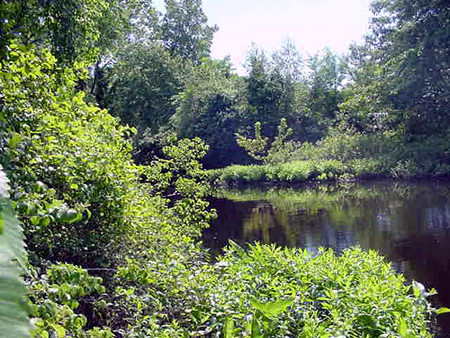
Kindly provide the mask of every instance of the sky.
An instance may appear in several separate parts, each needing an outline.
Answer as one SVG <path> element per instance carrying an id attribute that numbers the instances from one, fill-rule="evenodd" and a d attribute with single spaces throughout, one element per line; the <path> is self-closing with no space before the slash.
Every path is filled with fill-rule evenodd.
<path id="1" fill-rule="evenodd" d="M 368 28 L 370 13 L 369 8 L 370 0 L 212 0 L 203 0 L 203 9 L 208 19 L 210 25 L 217 25 L 220 29 L 215 35 L 211 52 L 211 57 L 221 59 L 230 54 L 233 65 L 239 73 L 243 72 L 242 66 L 252 41 L 270 53 L 279 48 L 284 40 L 290 39 L 302 53 L 306 57 L 328 46 L 333 50 L 340 53 L 346 52 L 350 43 L 362 40 L 362 36 L 368 32 Z M 164 9 L 164 0 L 154 0 L 155 7 L 159 10 Z"/>

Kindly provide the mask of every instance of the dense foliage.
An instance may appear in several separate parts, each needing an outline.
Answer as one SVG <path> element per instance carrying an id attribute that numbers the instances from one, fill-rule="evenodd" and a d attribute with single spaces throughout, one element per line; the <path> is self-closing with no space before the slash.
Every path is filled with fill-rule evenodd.
<path id="1" fill-rule="evenodd" d="M 75 312 L 81 302 L 76 298 L 88 297 L 93 292 L 100 294 L 105 290 L 94 286 L 90 291 L 79 283 L 95 284 L 88 275 L 85 283 L 80 276 L 86 273 L 74 267 L 55 267 L 67 271 L 69 280 L 57 278 L 44 283 L 39 272 L 53 262 L 61 261 L 75 263 L 97 271 L 113 271 L 124 262 L 123 257 L 129 254 L 146 255 L 148 259 L 151 253 L 166 265 L 171 261 L 167 258 L 185 250 L 189 261 L 198 250 L 193 241 L 214 214 L 206 210 L 208 203 L 203 200 L 207 187 L 200 184 L 203 175 L 197 160 L 203 156 L 207 149 L 200 140 L 185 140 L 165 148 L 166 159 L 145 167 L 134 165 L 131 159 L 131 144 L 124 139 L 134 131 L 121 125 L 105 111 L 83 102 L 83 93 L 75 91 L 77 72 L 70 69 L 60 70 L 56 67 L 56 60 L 47 49 L 38 50 L 15 44 L 9 44 L 10 53 L 2 62 L 2 75 L 0 85 L 2 89 L 1 140 L 1 162 L 11 181 L 11 196 L 23 222 L 30 261 L 37 269 L 35 274 L 30 270 L 29 281 L 32 292 L 33 316 L 39 318 L 36 322 L 38 337 L 44 337 L 54 330 L 62 337 L 62 332 L 71 332 L 81 337 L 96 335 L 81 330 L 87 323 L 87 319 Z M 61 286 L 61 298 L 50 298 L 59 282 Z M 99 336 L 108 332 L 98 329 L 95 334 Z M 94 298 L 84 306 L 92 307 Z"/>
<path id="2" fill-rule="evenodd" d="M 387 334 L 397 337 L 417 336 L 431 337 L 426 328 L 430 307 L 415 286 L 405 286 L 403 277 L 394 273 L 378 254 L 354 248 L 337 257 L 331 250 L 321 251 L 316 255 L 298 249 L 281 249 L 274 246 L 251 245 L 247 251 L 231 242 L 224 256 L 214 266 L 202 264 L 189 267 L 190 271 L 183 265 L 176 265 L 167 274 L 174 274 L 171 283 L 165 286 L 166 302 L 175 305 L 178 298 L 183 297 L 183 304 L 176 322 L 171 324 L 171 336 L 181 336 L 187 327 L 191 336 L 257 337 L 328 337 L 337 336 L 380 337 Z M 138 270 L 134 264 L 121 271 L 124 277 L 136 279 L 142 286 L 151 284 L 154 273 L 150 264 Z M 162 337 L 154 322 L 148 320 L 147 336 Z M 157 290 L 148 290 L 153 302 L 157 301 Z M 151 306 L 142 303 L 142 316 Z"/>

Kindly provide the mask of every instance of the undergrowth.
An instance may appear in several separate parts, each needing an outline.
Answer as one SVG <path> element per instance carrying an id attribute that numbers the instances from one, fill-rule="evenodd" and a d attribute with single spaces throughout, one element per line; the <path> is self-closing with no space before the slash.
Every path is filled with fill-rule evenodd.
<path id="1" fill-rule="evenodd" d="M 321 251 L 314 256 L 306 251 L 254 245 L 247 252 L 232 243 L 216 264 L 212 264 L 197 238 L 215 215 L 206 202 L 207 186 L 199 160 L 206 154 L 207 148 L 200 139 L 172 141 L 163 150 L 164 158 L 141 167 L 132 162 L 129 138 L 135 130 L 121 126 L 107 112 L 87 103 L 76 87 L 83 74 L 82 69 L 59 69 L 53 56 L 48 50 L 9 44 L 11 50 L 1 62 L 0 85 L 0 161 L 11 183 L 10 196 L 24 229 L 29 261 L 25 271 L 30 317 L 35 326 L 31 336 L 39 338 L 52 338 L 229 337 L 328 337 L 336 336 L 375 337 L 429 337 L 427 326 L 432 310 L 417 287 L 404 286 L 403 277 L 394 274 L 379 255 L 355 248 L 338 257 L 330 251 Z M 333 179 L 347 175 L 352 168 L 341 159 L 331 158 L 319 161 L 314 159 L 282 164 L 229 169 L 230 176 L 246 180 L 284 180 Z M 9 294 L 4 293 L 0 300 L 6 309 Z"/>
<path id="2" fill-rule="evenodd" d="M 450 146 L 447 135 L 430 136 L 406 141 L 400 132 L 387 132 L 380 134 L 364 134 L 349 130 L 336 129 L 329 129 L 329 135 L 315 144 L 307 143 L 281 148 L 277 151 L 283 153 L 272 157 L 283 159 L 282 162 L 264 164 L 242 165 L 233 165 L 223 168 L 208 171 L 208 180 L 213 183 L 239 184 L 263 182 L 295 182 L 335 180 L 340 179 L 346 180 L 354 178 L 366 179 L 383 177 L 387 178 L 406 179 L 421 177 L 441 177 L 450 175 Z"/>
<path id="3" fill-rule="evenodd" d="M 331 250 L 320 249 L 315 254 L 301 249 L 280 248 L 273 245 L 252 245 L 246 250 L 231 242 L 222 258 L 215 265 L 203 264 L 188 267 L 182 264 L 175 264 L 164 278 L 157 276 L 151 263 L 141 265 L 129 264 L 121 270 L 120 275 L 138 282 L 138 288 L 127 296 L 132 301 L 144 290 L 150 302 L 143 302 L 142 293 L 140 307 L 142 315 L 137 317 L 141 324 L 134 327 L 148 337 L 166 337 L 164 331 L 156 325 L 163 317 L 143 315 L 155 306 L 178 307 L 178 313 L 170 322 L 169 327 L 174 337 L 339 337 L 432 337 L 427 330 L 432 310 L 418 284 L 407 286 L 402 275 L 395 274 L 388 263 L 374 251 L 366 252 L 356 247 L 344 251 L 339 257 Z M 155 279 L 165 283 L 163 289 L 156 288 Z M 142 280 L 138 276 L 144 274 L 148 277 Z"/>

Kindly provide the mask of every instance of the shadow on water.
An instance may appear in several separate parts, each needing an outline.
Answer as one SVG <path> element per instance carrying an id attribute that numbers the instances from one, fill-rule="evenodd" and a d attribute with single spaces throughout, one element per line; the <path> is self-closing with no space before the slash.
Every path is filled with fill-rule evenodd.
<path id="1" fill-rule="evenodd" d="M 387 182 L 355 183 L 336 186 L 322 186 L 314 189 L 274 188 L 218 191 L 217 197 L 212 200 L 212 206 L 217 209 L 219 217 L 203 235 L 204 244 L 216 253 L 220 252 L 230 239 L 242 244 L 258 241 L 264 243 L 276 243 L 283 246 L 306 248 L 314 253 L 320 246 L 331 248 L 338 252 L 357 244 L 364 249 L 374 249 L 391 261 L 394 270 L 405 274 L 406 279 L 419 281 L 428 288 L 436 288 L 439 294 L 432 299 L 435 307 L 450 306 L 450 184 L 433 182 L 412 182 L 402 183 L 389 181 Z M 439 337 L 450 337 L 450 314 L 444 314 L 438 317 L 438 324 L 441 331 Z"/>

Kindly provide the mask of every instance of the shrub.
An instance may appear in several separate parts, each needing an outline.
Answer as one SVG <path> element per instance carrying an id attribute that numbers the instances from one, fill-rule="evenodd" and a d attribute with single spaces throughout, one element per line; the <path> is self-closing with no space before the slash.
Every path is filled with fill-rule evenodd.
<path id="1" fill-rule="evenodd" d="M 98 294 L 104 291 L 100 286 L 91 293 L 90 287 L 100 283 L 79 267 L 64 265 L 60 268 L 69 272 L 52 277 L 58 267 L 50 267 L 49 276 L 31 275 L 29 285 L 37 337 L 62 336 L 107 338 L 113 335 L 109 329 L 92 328 L 96 323 L 98 327 L 110 326 L 116 336 L 127 329 L 129 319 L 121 314 L 133 314 L 134 309 L 129 303 L 121 302 L 121 294 L 113 289 L 124 281 L 111 279 L 116 268 L 126 264 L 126 258 L 153 263 L 152 267 L 162 275 L 171 270 L 171 265 L 188 265 L 201 260 L 207 260 L 207 256 L 195 240 L 216 213 L 208 210 L 208 203 L 205 199 L 207 189 L 202 168 L 198 161 L 208 149 L 199 139 L 174 141 L 163 149 L 165 158 L 154 162 L 147 166 L 136 166 L 130 156 L 131 146 L 127 139 L 134 130 L 122 126 L 105 111 L 86 103 L 82 93 L 77 92 L 76 85 L 82 75 L 79 70 L 57 68 L 55 59 L 48 50 L 9 44 L 10 51 L 1 61 L 0 86 L 0 161 L 11 181 L 11 198 L 24 225 L 30 261 L 45 273 L 45 268 L 57 261 L 80 264 L 84 268 L 92 268 L 106 278 L 107 296 Z M 97 313 L 102 318 L 86 316 L 96 308 L 102 296 L 110 302 Z M 75 281 L 67 282 L 66 275 L 77 276 Z"/>
<path id="2" fill-rule="evenodd" d="M 234 331 L 235 337 L 243 333 L 258 314 L 258 309 L 253 304 L 252 300 L 269 305 L 273 302 L 292 299 L 292 304 L 284 311 L 276 315 L 270 316 L 270 325 L 259 325 L 265 337 L 282 337 L 291 336 L 314 337 L 334 337 L 338 336 L 379 337 L 385 334 L 400 334 L 401 326 L 406 324 L 406 331 L 413 336 L 432 337 L 427 331 L 427 326 L 431 309 L 422 295 L 412 291 L 415 287 L 405 286 L 404 276 L 395 274 L 379 255 L 372 251 L 366 253 L 357 247 L 344 251 L 341 256 L 335 256 L 331 250 L 320 250 L 314 255 L 305 250 L 291 249 L 283 249 L 273 246 L 262 246 L 257 244 L 250 246 L 248 253 L 230 245 L 223 260 L 218 264 L 221 271 L 221 283 L 214 289 L 213 294 L 225 294 L 221 299 L 217 300 L 211 312 L 216 316 L 229 318 L 237 325 Z"/>
<path id="3" fill-rule="evenodd" d="M 140 290 L 148 290 L 140 298 L 151 297 L 151 304 L 163 304 L 173 309 L 180 301 L 184 305 L 167 316 L 153 317 L 153 336 L 162 337 L 163 327 L 178 327 L 180 338 L 183 331 L 192 335 L 218 336 L 222 333 L 226 337 L 381 337 L 385 336 L 400 337 L 413 336 L 432 337 L 427 328 L 432 310 L 418 284 L 405 285 L 404 276 L 395 274 L 388 264 L 374 251 L 365 252 L 358 248 L 347 249 L 338 257 L 330 250 L 321 249 L 314 254 L 305 250 L 255 244 L 246 251 L 231 242 L 224 256 L 213 266 L 206 264 L 186 265 L 174 265 L 171 271 L 167 271 L 164 277 L 154 275 L 155 270 L 148 264 L 138 266 L 134 264 L 124 267 L 121 274 L 141 283 Z M 158 296 L 158 290 L 152 286 L 156 279 L 163 282 L 164 298 Z M 148 279 L 140 279 L 136 276 L 146 274 Z"/>
<path id="4" fill-rule="evenodd" d="M 393 133 L 386 132 L 382 134 L 362 134 L 352 130 L 342 130 L 338 128 L 330 128 L 326 137 L 313 145 L 309 143 L 304 143 L 296 150 L 292 156 L 293 159 L 301 159 L 306 160 L 311 159 L 322 160 L 333 159 L 346 162 L 354 159 L 370 157 L 378 157 L 393 151 L 396 147 L 397 142 Z"/>
<path id="5" fill-rule="evenodd" d="M 375 159 L 367 158 L 361 159 L 356 159 L 349 161 L 348 165 L 350 169 L 357 177 L 363 178 L 369 178 L 383 175 L 387 175 L 386 169 L 383 169 L 383 167 L 379 160 Z"/>
<path id="6" fill-rule="evenodd" d="M 82 314 L 76 312 L 79 307 L 81 302 L 85 303 L 88 296 L 105 292 L 105 288 L 101 284 L 101 278 L 89 276 L 86 270 L 80 268 L 69 264 L 59 264 L 51 266 L 44 277 L 38 276 L 31 268 L 28 282 L 29 292 L 28 296 L 34 325 L 33 334 L 34 337 L 47 337 L 52 336 L 63 337 L 68 336 L 76 338 L 113 338 L 114 336 L 109 328 L 94 328 L 90 330 L 84 329 L 88 322 L 87 318 Z"/>
<path id="7" fill-rule="evenodd" d="M 34 254 L 30 257 L 74 262 L 93 265 L 111 250 L 110 244 L 122 236 L 127 227 L 123 215 L 130 202 L 127 189 L 138 181 L 140 169 L 131 162 L 131 145 L 124 138 L 133 131 L 121 125 L 105 111 L 84 102 L 82 93 L 75 90 L 76 82 L 82 75 L 79 70 L 67 68 L 63 71 L 57 68 L 55 59 L 49 52 L 10 44 L 12 51 L 3 59 L 0 80 L 2 104 L 0 114 L 0 160 L 12 183 L 11 197 L 16 205 L 23 223 L 29 249 Z"/>
<path id="8" fill-rule="evenodd" d="M 294 143 L 285 140 L 292 134 L 292 129 L 287 126 L 286 119 L 282 118 L 280 124 L 277 128 L 277 134 L 269 146 L 269 138 L 261 135 L 261 122 L 256 122 L 254 126 L 255 132 L 255 138 L 251 139 L 236 133 L 236 140 L 239 146 L 245 150 L 253 158 L 266 164 L 273 163 L 287 162 L 291 157 L 291 155 L 295 147 Z"/>

